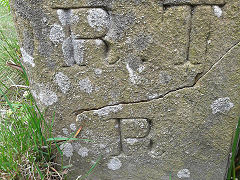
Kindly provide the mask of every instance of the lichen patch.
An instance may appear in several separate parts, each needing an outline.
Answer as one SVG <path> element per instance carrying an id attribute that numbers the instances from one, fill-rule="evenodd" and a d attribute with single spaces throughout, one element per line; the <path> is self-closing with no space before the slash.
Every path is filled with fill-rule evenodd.
<path id="1" fill-rule="evenodd" d="M 122 164 L 120 160 L 117 158 L 115 157 L 111 159 L 110 160 L 107 165 L 109 169 L 113 170 L 117 170 L 121 168 Z"/>
<path id="2" fill-rule="evenodd" d="M 60 89 L 64 94 L 68 92 L 70 88 L 70 83 L 71 85 L 69 78 L 61 72 L 58 72 L 55 76 L 55 81 L 59 87 Z"/>
<path id="3" fill-rule="evenodd" d="M 215 114 L 219 112 L 221 113 L 228 112 L 233 106 L 234 108 L 234 104 L 231 102 L 229 97 L 225 97 L 223 98 L 219 98 L 212 103 L 211 105 L 212 113 Z"/>
<path id="4" fill-rule="evenodd" d="M 72 39 L 70 38 L 68 38 L 64 40 L 62 45 L 62 49 L 65 63 L 66 63 L 66 65 L 70 66 L 74 65 L 75 62 L 74 57 L 74 52 L 73 48 Z"/>
<path id="5" fill-rule="evenodd" d="M 62 26 L 58 25 L 59 24 L 54 24 L 50 31 L 49 37 L 51 41 L 55 44 L 57 44 L 61 42 L 63 42 L 63 41 L 65 37 L 65 36 Z"/>
<path id="6" fill-rule="evenodd" d="M 178 171 L 177 175 L 180 179 L 185 178 L 190 178 L 190 171 L 187 169 L 183 169 L 179 171 Z"/>
<path id="7" fill-rule="evenodd" d="M 76 125 L 77 124 L 73 123 L 71 125 L 70 123 L 70 128 L 72 131 L 76 131 L 77 127 L 76 129 Z"/>
<path id="8" fill-rule="evenodd" d="M 139 82 L 140 78 L 137 74 L 138 73 L 134 72 L 132 68 L 130 68 L 129 64 L 126 64 L 126 67 L 129 73 L 129 77 L 130 81 L 134 84 L 137 84 Z"/>
<path id="9" fill-rule="evenodd" d="M 63 155 L 65 155 L 67 157 L 71 157 L 73 154 L 73 147 L 71 143 L 66 143 L 61 145 L 60 146 L 61 151 L 62 149 Z"/>
<path id="10" fill-rule="evenodd" d="M 85 48 L 84 50 L 84 48 L 85 40 L 73 40 L 72 43 L 73 43 L 74 55 L 74 59 L 76 63 L 76 64 L 81 65 L 83 65 L 84 55 Z"/>
<path id="11" fill-rule="evenodd" d="M 23 62 L 32 66 L 33 67 L 35 67 L 34 58 L 27 53 L 23 48 L 19 49 L 21 50 Z"/>
<path id="12" fill-rule="evenodd" d="M 101 75 L 102 73 L 102 69 L 98 68 L 96 68 L 95 70 L 94 68 L 94 73 L 97 75 Z"/>
<path id="13" fill-rule="evenodd" d="M 126 140 L 126 144 L 127 143 L 131 145 L 136 144 L 134 143 L 138 142 L 138 139 L 134 138 L 127 138 Z"/>
<path id="14" fill-rule="evenodd" d="M 63 128 L 62 130 L 64 135 L 68 135 L 69 133 L 68 134 L 68 129 L 67 128 Z"/>
<path id="15" fill-rule="evenodd" d="M 88 11 L 88 14 L 87 18 L 89 25 L 98 31 L 102 31 L 103 29 L 108 28 L 109 24 L 109 17 L 107 13 L 107 12 L 100 8 L 93 8 Z"/>
<path id="16" fill-rule="evenodd" d="M 67 10 L 59 9 L 58 8 L 57 12 L 59 20 L 63 26 L 67 25 L 68 23 L 68 19 L 69 21 L 68 17 L 69 19 L 68 12 Z"/>
<path id="17" fill-rule="evenodd" d="M 52 105 L 58 101 L 58 98 L 56 93 L 52 91 L 48 85 L 40 84 L 35 84 L 35 86 L 33 90 L 32 89 L 32 93 L 35 98 L 40 100 L 44 105 L 48 106 Z"/>
<path id="18" fill-rule="evenodd" d="M 80 79 L 79 84 L 80 90 L 85 92 L 89 94 L 93 92 L 93 87 L 90 80 L 88 79 L 90 78 L 85 78 L 81 80 Z"/>
<path id="19" fill-rule="evenodd" d="M 218 6 L 213 6 L 213 10 L 215 15 L 219 18 L 222 16 L 222 9 Z"/>
<path id="20" fill-rule="evenodd" d="M 88 154 L 89 150 L 85 147 L 81 147 L 78 152 L 78 153 L 81 157 L 85 157 L 89 155 Z"/>
<path id="21" fill-rule="evenodd" d="M 102 108 L 98 110 L 94 110 L 94 114 L 97 114 L 99 116 L 105 116 L 109 114 L 110 113 L 115 113 L 121 110 L 123 107 L 122 105 L 116 105 L 114 106 L 110 106 Z"/>

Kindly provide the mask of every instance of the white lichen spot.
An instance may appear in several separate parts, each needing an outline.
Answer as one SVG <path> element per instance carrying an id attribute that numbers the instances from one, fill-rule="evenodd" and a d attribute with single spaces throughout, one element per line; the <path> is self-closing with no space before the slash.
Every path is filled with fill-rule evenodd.
<path id="1" fill-rule="evenodd" d="M 115 157 L 111 159 L 107 165 L 109 169 L 113 170 L 117 170 L 121 168 L 122 164 L 120 160 L 117 158 Z"/>
<path id="2" fill-rule="evenodd" d="M 99 46 L 103 44 L 103 41 L 99 39 L 96 39 L 95 42 L 97 46 Z"/>
<path id="3" fill-rule="evenodd" d="M 57 12 L 59 20 L 63 26 L 67 25 L 68 21 L 68 15 L 67 11 L 62 9 L 58 9 Z"/>
<path id="4" fill-rule="evenodd" d="M 19 49 L 21 50 L 22 58 L 24 63 L 31 65 L 33 67 L 35 67 L 34 58 L 27 53 L 23 48 Z"/>
<path id="5" fill-rule="evenodd" d="M 52 105 L 58 101 L 58 99 L 57 94 L 50 89 L 48 85 L 40 84 L 35 84 L 35 86 L 33 90 L 32 89 L 32 93 L 35 98 L 40 100 L 44 105 L 48 106 Z"/>
<path id="6" fill-rule="evenodd" d="M 140 65 L 138 69 L 137 69 L 139 73 L 142 73 L 144 71 L 145 67 L 146 66 Z"/>
<path id="7" fill-rule="evenodd" d="M 72 40 L 71 38 L 68 38 L 64 40 L 62 45 L 62 49 L 65 63 L 69 66 L 72 66 L 75 62 L 74 57 L 72 51 L 73 51 L 73 47 Z"/>
<path id="8" fill-rule="evenodd" d="M 83 65 L 84 58 L 84 54 L 85 48 L 84 49 L 85 40 L 73 40 L 72 43 L 73 43 L 74 55 L 74 59 L 76 63 L 76 64 L 81 65 Z"/>
<path id="9" fill-rule="evenodd" d="M 63 42 L 63 41 L 65 37 L 65 36 L 62 26 L 58 25 L 59 24 L 54 24 L 50 31 L 49 37 L 51 41 L 55 44 L 62 42 Z"/>
<path id="10" fill-rule="evenodd" d="M 70 128 L 72 131 L 76 131 L 77 127 L 76 129 L 76 125 L 77 124 L 73 123 L 71 125 L 70 123 Z"/>
<path id="11" fill-rule="evenodd" d="M 177 174 L 177 175 L 180 179 L 183 178 L 190 178 L 190 171 L 187 169 L 184 169 L 180 170 Z"/>
<path id="12" fill-rule="evenodd" d="M 101 75 L 102 73 L 102 69 L 96 68 L 95 70 L 94 68 L 94 73 L 97 75 Z"/>
<path id="13" fill-rule="evenodd" d="M 78 16 L 74 14 L 72 9 L 68 10 L 59 9 L 58 11 L 57 9 L 57 13 L 60 21 L 63 26 L 70 24 L 74 24 L 79 21 L 79 17 Z"/>
<path id="14" fill-rule="evenodd" d="M 88 9 L 88 14 L 87 19 L 90 26 L 94 28 L 98 31 L 103 31 L 101 30 L 105 29 L 109 27 L 109 17 L 107 13 L 107 12 L 100 8 L 94 8 L 89 10 Z"/>
<path id="15" fill-rule="evenodd" d="M 127 64 L 126 67 L 129 73 L 130 81 L 134 84 L 138 83 L 140 78 L 139 77 L 136 72 L 132 71 L 134 70 L 130 68 L 129 64 Z"/>
<path id="16" fill-rule="evenodd" d="M 85 92 L 89 94 L 92 93 L 93 89 L 91 82 L 89 79 L 90 78 L 86 78 L 79 81 L 80 90 Z"/>
<path id="17" fill-rule="evenodd" d="M 214 101 L 211 105 L 212 113 L 215 114 L 219 112 L 224 113 L 224 112 L 228 112 L 233 106 L 234 108 L 234 104 L 231 102 L 229 97 L 223 97 L 225 98 L 220 98 Z"/>
<path id="18" fill-rule="evenodd" d="M 62 130 L 65 135 L 68 135 L 68 129 L 67 128 L 63 128 Z"/>
<path id="19" fill-rule="evenodd" d="M 87 115 L 85 114 L 79 114 L 77 117 L 76 121 L 80 123 L 83 121 L 88 119 Z"/>
<path id="20" fill-rule="evenodd" d="M 222 9 L 218 6 L 213 6 L 214 13 L 219 19 L 222 15 Z"/>
<path id="21" fill-rule="evenodd" d="M 88 154 L 89 150 L 85 147 L 83 147 L 79 149 L 78 153 L 81 157 L 85 157 L 89 155 Z"/>
<path id="22" fill-rule="evenodd" d="M 127 143 L 131 145 L 135 144 L 135 143 L 139 141 L 135 138 L 127 138 L 126 140 L 126 144 Z"/>
<path id="23" fill-rule="evenodd" d="M 98 110 L 94 110 L 93 112 L 99 116 L 105 116 L 109 114 L 110 113 L 115 113 L 121 110 L 122 110 L 123 106 L 121 105 L 115 105 L 113 106 L 109 106 L 102 108 Z"/>
<path id="24" fill-rule="evenodd" d="M 73 147 L 71 143 L 66 143 L 61 145 L 60 146 L 61 151 L 62 149 L 63 155 L 65 155 L 67 157 L 71 157 L 73 154 Z"/>
<path id="25" fill-rule="evenodd" d="M 63 93 L 67 93 L 68 92 L 70 88 L 70 83 L 71 85 L 69 78 L 61 72 L 58 72 L 55 76 L 55 81 L 59 87 L 60 89 Z"/>

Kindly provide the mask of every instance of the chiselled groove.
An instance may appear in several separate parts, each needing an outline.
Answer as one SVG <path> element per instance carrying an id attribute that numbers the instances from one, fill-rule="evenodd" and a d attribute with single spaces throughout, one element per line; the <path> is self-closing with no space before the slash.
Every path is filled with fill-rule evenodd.
<path id="1" fill-rule="evenodd" d="M 121 126 L 121 119 L 117 119 L 119 134 L 119 139 L 120 137 L 119 142 L 119 153 L 120 155 L 123 151 L 122 143 L 122 139 Z"/>
<path id="2" fill-rule="evenodd" d="M 189 22 L 190 20 L 189 24 L 188 35 L 188 39 L 187 50 L 186 55 L 186 61 L 189 61 L 189 54 L 191 43 L 191 39 L 192 27 L 192 23 L 194 11 L 194 6 L 190 6 L 190 11 L 191 9 L 190 16 Z"/>
<path id="3" fill-rule="evenodd" d="M 151 99 L 142 100 L 138 101 L 128 102 L 122 102 L 111 105 L 108 105 L 96 108 L 88 109 L 82 109 L 74 111 L 73 113 L 76 115 L 86 112 L 97 110 L 108 107 L 112 107 L 122 105 L 129 105 L 143 103 L 148 103 L 153 101 L 156 100 L 162 99 L 168 95 L 172 93 L 174 93 L 180 91 L 184 89 L 190 89 L 195 87 L 199 81 L 203 78 L 209 73 L 210 73 L 213 68 L 219 63 L 220 63 L 222 59 L 231 52 L 234 48 L 240 44 L 240 42 L 239 42 L 235 44 L 230 48 L 229 48 L 227 52 L 215 63 L 204 73 L 198 76 L 196 80 L 192 85 L 184 86 L 171 90 L 167 92 L 162 95 L 160 95 Z"/>
<path id="4" fill-rule="evenodd" d="M 109 42 L 105 40 L 102 38 L 99 39 L 102 40 L 105 45 L 105 58 L 107 58 L 109 54 L 110 50 L 110 46 Z M 105 36 L 106 36 L 106 35 L 105 34 Z"/>
<path id="5" fill-rule="evenodd" d="M 107 58 L 109 53 L 109 47 L 110 47 L 107 41 L 103 39 L 106 35 L 108 33 L 102 34 L 96 34 L 92 36 L 94 37 L 88 36 L 90 37 L 84 37 L 84 35 L 74 35 L 75 29 L 74 31 L 74 27 L 71 26 L 71 9 L 64 9 L 62 8 L 57 10 L 63 10 L 63 15 L 65 19 L 66 36 L 67 36 L 69 40 L 65 41 L 66 42 L 68 43 L 68 46 L 66 54 L 71 56 L 64 58 L 67 59 L 72 59 L 72 61 L 70 62 L 66 62 L 67 67 L 75 65 L 73 64 L 77 64 L 80 66 L 86 66 L 86 64 L 82 63 L 83 59 L 83 57 L 79 56 L 82 58 L 80 63 L 78 59 L 76 59 L 76 58 L 78 54 L 79 49 L 78 51 L 79 46 L 78 42 L 93 40 L 95 40 L 102 41 L 105 46 L 104 52 L 105 58 Z M 109 16 L 110 16 L 109 13 L 104 7 L 100 6 L 98 7 L 89 7 L 90 9 L 99 8 L 106 12 L 108 15 Z M 83 7 L 86 9 L 88 9 L 88 7 Z M 79 45 L 82 46 L 84 45 Z M 80 49 L 82 48 L 81 46 Z"/>
<path id="6" fill-rule="evenodd" d="M 74 37 L 74 40 L 103 40 L 101 39 L 107 35 L 103 35 L 105 36 L 98 36 L 89 38 L 85 37 Z"/>
<path id="7" fill-rule="evenodd" d="M 150 152 L 151 151 L 153 147 L 154 142 L 151 138 L 150 141 L 148 148 Z"/>

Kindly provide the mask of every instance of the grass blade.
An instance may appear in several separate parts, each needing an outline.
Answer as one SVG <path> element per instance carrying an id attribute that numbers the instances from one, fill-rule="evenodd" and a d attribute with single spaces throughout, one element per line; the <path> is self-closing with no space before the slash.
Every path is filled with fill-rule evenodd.
<path id="1" fill-rule="evenodd" d="M 236 129 L 234 138 L 233 143 L 231 155 L 230 166 L 228 170 L 227 180 L 230 180 L 232 175 L 234 178 L 235 176 L 235 159 L 238 143 L 239 139 L 240 127 L 240 116 L 238 122 Z"/>

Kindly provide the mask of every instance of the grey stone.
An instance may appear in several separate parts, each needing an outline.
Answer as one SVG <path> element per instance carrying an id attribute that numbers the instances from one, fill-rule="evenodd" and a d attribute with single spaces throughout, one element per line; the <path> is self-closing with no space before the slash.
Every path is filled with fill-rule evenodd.
<path id="1" fill-rule="evenodd" d="M 73 166 L 69 174 L 70 179 L 75 179 L 87 173 L 89 169 L 101 156 L 101 160 L 88 179 L 114 179 L 123 180 L 130 179 L 139 180 L 168 179 L 170 173 L 173 179 L 225 179 L 232 138 L 239 114 L 240 104 L 239 94 L 240 72 L 240 38 L 239 34 L 240 20 L 240 0 L 164 0 L 159 1 L 145 0 L 43 0 L 39 1 L 25 0 L 11 0 L 11 5 L 16 22 L 23 58 L 24 65 L 30 78 L 31 91 L 42 110 L 46 109 L 46 116 L 51 120 L 52 112 L 56 112 L 54 131 L 54 136 L 65 137 L 76 132 L 82 125 L 82 130 L 78 137 L 94 140 L 90 142 L 79 142 L 73 141 L 61 146 L 64 155 L 63 162 L 67 164 L 70 162 Z"/>

